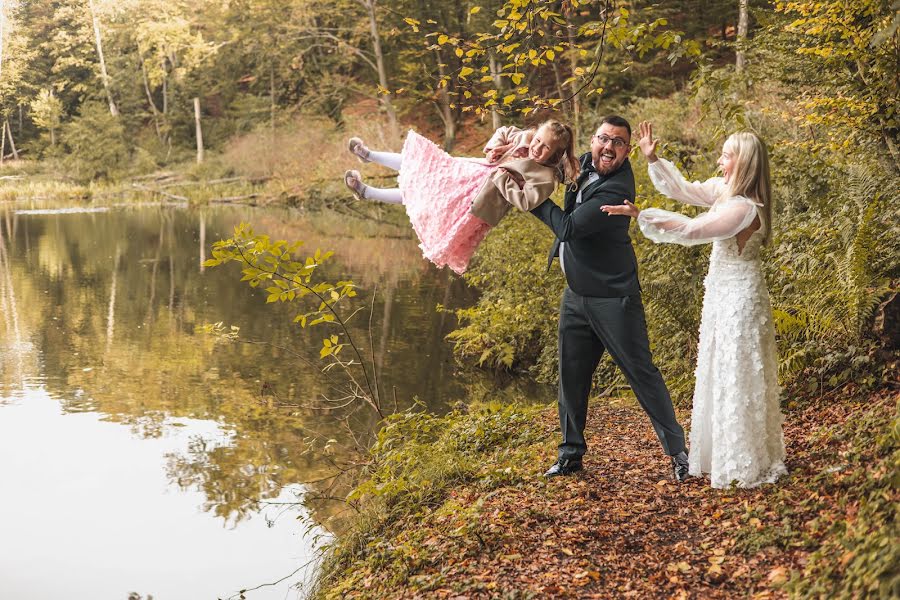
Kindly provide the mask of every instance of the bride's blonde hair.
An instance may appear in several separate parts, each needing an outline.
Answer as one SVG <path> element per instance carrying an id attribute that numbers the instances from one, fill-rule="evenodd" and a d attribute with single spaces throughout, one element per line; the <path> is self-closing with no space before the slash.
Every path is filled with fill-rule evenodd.
<path id="1" fill-rule="evenodd" d="M 723 145 L 723 151 L 729 151 L 734 157 L 734 168 L 731 174 L 728 190 L 728 196 L 743 196 L 762 204 L 762 208 L 764 244 L 768 242 L 772 231 L 771 214 L 771 188 L 768 152 L 765 143 L 755 134 L 751 132 L 738 132 L 729 136 Z"/>

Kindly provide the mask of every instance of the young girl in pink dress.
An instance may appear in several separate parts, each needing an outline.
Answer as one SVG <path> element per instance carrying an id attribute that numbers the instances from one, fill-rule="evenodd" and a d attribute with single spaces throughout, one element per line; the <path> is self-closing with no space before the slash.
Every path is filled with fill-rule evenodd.
<path id="1" fill-rule="evenodd" d="M 448 266 L 459 275 L 465 271 L 474 252 L 489 230 L 514 206 L 524 211 L 533 209 L 549 197 L 560 181 L 575 180 L 579 170 L 571 127 L 550 119 L 534 129 L 521 130 L 515 127 L 500 127 L 484 148 L 485 159 L 452 157 L 429 140 L 412 131 L 407 134 L 401 153 L 370 151 L 358 137 L 349 139 L 349 150 L 363 162 L 374 162 L 398 171 L 398 187 L 389 189 L 371 187 L 362 182 L 359 172 L 352 170 L 345 172 L 345 183 L 357 198 L 403 204 L 418 237 L 424 256 L 438 266 Z"/>

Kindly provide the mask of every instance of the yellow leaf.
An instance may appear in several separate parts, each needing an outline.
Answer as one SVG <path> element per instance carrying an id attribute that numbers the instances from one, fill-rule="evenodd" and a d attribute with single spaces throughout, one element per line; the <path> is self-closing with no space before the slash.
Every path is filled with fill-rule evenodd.
<path id="1" fill-rule="evenodd" d="M 786 568 L 782 566 L 778 566 L 771 570 L 768 575 L 767 578 L 770 584 L 774 586 L 779 586 L 783 584 L 787 581 L 788 577 L 788 572 Z"/>
<path id="2" fill-rule="evenodd" d="M 547 50 L 546 55 L 547 59 L 549 60 L 553 60 L 555 57 L 555 52 L 552 50 Z"/>
<path id="3" fill-rule="evenodd" d="M 461 58 L 462 57 L 464 53 L 462 49 L 457 47 L 455 50 L 455 52 L 456 56 Z"/>
<path id="4" fill-rule="evenodd" d="M 523 79 L 524 78 L 524 74 L 520 73 L 515 73 L 511 75 L 511 79 L 512 81 L 515 85 L 519 85 Z"/>
<path id="5" fill-rule="evenodd" d="M 514 100 L 515 100 L 516 96 L 515 94 L 512 94 L 505 96 L 502 101 L 504 105 L 508 105 L 509 104 Z"/>
<path id="6" fill-rule="evenodd" d="M 439 46 L 444 44 L 449 40 L 449 36 L 445 34 L 440 34 L 437 41 L 438 41 Z"/>
<path id="7" fill-rule="evenodd" d="M 474 72 L 474 69 L 470 67 L 464 67 L 460 70 L 459 74 L 459 78 L 463 79 Z"/>
<path id="8" fill-rule="evenodd" d="M 477 14 L 481 9 L 481 7 L 479 6 L 475 6 L 470 9 L 469 14 Z"/>
<path id="9" fill-rule="evenodd" d="M 537 56 L 537 52 L 535 49 L 531 49 L 530 51 L 529 49 L 528 57 L 529 59 L 533 59 Z"/>

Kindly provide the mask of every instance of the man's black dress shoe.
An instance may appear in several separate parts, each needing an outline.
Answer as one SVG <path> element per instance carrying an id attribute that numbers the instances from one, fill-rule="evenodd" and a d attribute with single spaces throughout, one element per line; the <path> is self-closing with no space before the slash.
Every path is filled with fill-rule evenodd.
<path id="1" fill-rule="evenodd" d="M 560 476 L 570 475 L 583 469 L 582 460 L 576 459 L 560 459 L 544 473 L 544 477 L 549 478 Z"/>
<path id="2" fill-rule="evenodd" d="M 689 478 L 689 470 L 688 455 L 683 451 L 671 457 L 675 481 L 682 482 Z"/>

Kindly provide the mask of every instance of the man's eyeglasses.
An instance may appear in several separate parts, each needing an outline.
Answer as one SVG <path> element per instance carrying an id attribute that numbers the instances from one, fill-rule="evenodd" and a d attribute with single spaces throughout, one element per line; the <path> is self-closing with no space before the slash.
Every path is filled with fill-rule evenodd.
<path id="1" fill-rule="evenodd" d="M 627 146 L 628 144 L 626 141 L 618 137 L 612 138 L 606 135 L 595 135 L 594 137 L 602 146 L 606 146 L 610 141 L 615 149 L 621 149 Z"/>

